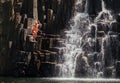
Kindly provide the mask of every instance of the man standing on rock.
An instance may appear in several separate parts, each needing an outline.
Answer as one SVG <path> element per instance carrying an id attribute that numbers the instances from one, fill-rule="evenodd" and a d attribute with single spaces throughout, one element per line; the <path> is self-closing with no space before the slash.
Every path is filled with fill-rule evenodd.
<path id="1" fill-rule="evenodd" d="M 32 26 L 34 26 L 32 30 L 33 36 L 35 38 L 36 38 L 39 30 L 40 27 L 41 29 L 42 24 L 38 21 L 36 21 L 34 25 Z"/>

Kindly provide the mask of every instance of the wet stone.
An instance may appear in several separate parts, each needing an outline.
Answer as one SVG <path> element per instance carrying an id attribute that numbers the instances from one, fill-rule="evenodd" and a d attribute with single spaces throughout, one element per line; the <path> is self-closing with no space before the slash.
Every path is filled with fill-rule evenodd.
<path id="1" fill-rule="evenodd" d="M 106 67 L 104 71 L 104 76 L 108 78 L 111 78 L 113 75 L 113 67 Z"/>
<path id="2" fill-rule="evenodd" d="M 97 25 L 97 31 L 103 31 L 107 34 L 110 29 L 109 23 L 105 22 L 98 22 Z"/>
<path id="3" fill-rule="evenodd" d="M 88 0 L 88 11 L 89 15 L 95 15 L 102 10 L 101 4 L 101 0 Z M 95 3 L 96 3 L 96 4 L 95 5 Z"/>
<path id="4" fill-rule="evenodd" d="M 44 50 L 48 50 L 50 47 L 50 39 L 46 38 L 43 38 L 42 41 L 41 49 Z"/>
<path id="5" fill-rule="evenodd" d="M 50 53 L 45 53 L 45 62 L 50 62 Z"/>
<path id="6" fill-rule="evenodd" d="M 120 78 L 120 61 L 116 61 L 116 77 L 119 78 Z"/>
<path id="7" fill-rule="evenodd" d="M 50 52 L 50 62 L 56 62 L 57 53 L 55 52 Z"/>
<path id="8" fill-rule="evenodd" d="M 98 37 L 104 37 L 105 36 L 105 32 L 103 31 L 98 31 L 97 34 Z"/>
<path id="9" fill-rule="evenodd" d="M 54 70 L 55 72 L 55 64 L 54 64 L 47 62 L 43 62 L 45 63 L 41 63 L 40 72 L 40 77 L 54 77 L 55 75 Z"/>

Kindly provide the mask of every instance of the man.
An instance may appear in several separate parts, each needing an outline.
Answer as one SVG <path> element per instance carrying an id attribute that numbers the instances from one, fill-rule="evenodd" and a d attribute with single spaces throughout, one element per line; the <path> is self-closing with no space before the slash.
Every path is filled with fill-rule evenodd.
<path id="1" fill-rule="evenodd" d="M 37 20 L 33 26 L 32 32 L 33 34 L 33 38 L 36 39 L 39 29 L 40 28 L 42 27 L 42 24 L 38 21 Z"/>

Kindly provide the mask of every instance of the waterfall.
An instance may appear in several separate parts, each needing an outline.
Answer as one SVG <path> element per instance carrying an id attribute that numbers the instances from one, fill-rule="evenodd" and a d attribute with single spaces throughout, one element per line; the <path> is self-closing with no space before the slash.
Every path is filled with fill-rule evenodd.
<path id="1" fill-rule="evenodd" d="M 61 68 L 62 72 L 62 76 L 65 77 L 74 77 L 75 72 L 76 60 L 77 55 L 82 52 L 82 48 L 80 47 L 82 47 L 82 43 L 83 35 L 84 35 L 88 34 L 86 33 L 88 29 L 88 28 L 85 27 L 88 26 L 89 23 L 88 14 L 83 12 L 82 14 L 81 10 L 82 11 L 84 7 L 83 8 L 84 1 L 82 0 L 77 0 L 75 4 L 74 16 L 72 18 L 69 23 L 70 23 L 70 29 L 67 31 L 65 31 L 66 35 L 65 44 L 64 42 L 65 48 L 64 55 L 63 55 L 65 60 L 64 61 L 63 65 L 62 66 L 62 70 Z"/>
<path id="2" fill-rule="evenodd" d="M 108 38 L 108 33 L 107 28 L 110 28 L 111 23 L 114 21 L 113 16 L 112 16 L 110 11 L 105 8 L 105 4 L 103 0 L 101 0 L 102 6 L 102 11 L 98 14 L 94 20 L 95 21 L 92 21 L 89 19 L 90 17 L 87 12 L 87 4 L 88 4 L 87 0 L 77 0 L 75 4 L 73 17 L 70 19 L 69 24 L 69 29 L 65 31 L 65 38 L 63 50 L 63 62 L 60 66 L 60 73 L 62 77 L 102 77 L 104 72 L 105 62 L 105 49 L 107 45 L 110 42 L 107 42 Z M 101 25 L 102 30 L 99 30 L 99 26 Z M 98 37 L 101 35 L 102 33 L 102 37 Z M 104 30 L 105 28 L 105 32 Z"/>

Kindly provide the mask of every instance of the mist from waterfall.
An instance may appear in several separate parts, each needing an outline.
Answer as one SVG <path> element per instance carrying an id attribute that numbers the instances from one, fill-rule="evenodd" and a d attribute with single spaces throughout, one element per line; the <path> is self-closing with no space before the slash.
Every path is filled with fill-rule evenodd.
<path id="1" fill-rule="evenodd" d="M 65 77 L 79 77 L 81 76 L 75 74 L 80 74 L 78 73 L 82 71 L 79 71 L 80 65 L 78 64 L 83 62 L 80 62 L 79 58 L 82 53 L 84 54 L 83 59 L 87 61 L 84 61 L 84 63 L 87 63 L 82 67 L 86 67 L 87 69 L 87 71 L 84 71 L 87 73 L 86 77 L 103 77 L 105 63 L 104 60 L 105 60 L 104 58 L 106 45 L 109 44 L 108 33 L 109 32 L 104 33 L 103 31 L 99 31 L 98 28 L 98 24 L 101 24 L 103 28 L 104 25 L 104 28 L 110 28 L 112 22 L 114 21 L 113 16 L 112 16 L 110 11 L 105 8 L 105 4 L 103 0 L 101 0 L 102 6 L 102 10 L 96 17 L 93 21 L 90 20 L 90 16 L 88 15 L 87 10 L 88 2 L 84 0 L 77 0 L 75 4 L 73 17 L 70 19 L 69 24 L 69 29 L 65 31 L 65 38 L 63 50 L 63 55 L 64 61 L 60 66 L 60 76 Z M 98 36 L 98 32 L 103 34 L 104 36 L 103 38 L 99 37 Z M 102 41 L 98 40 L 101 38 Z M 98 48 L 99 46 L 99 50 L 98 52 Z M 107 44 L 104 43 L 106 42 Z M 112 59 L 111 60 L 112 62 Z M 79 72 L 76 72 L 77 71 Z"/>

